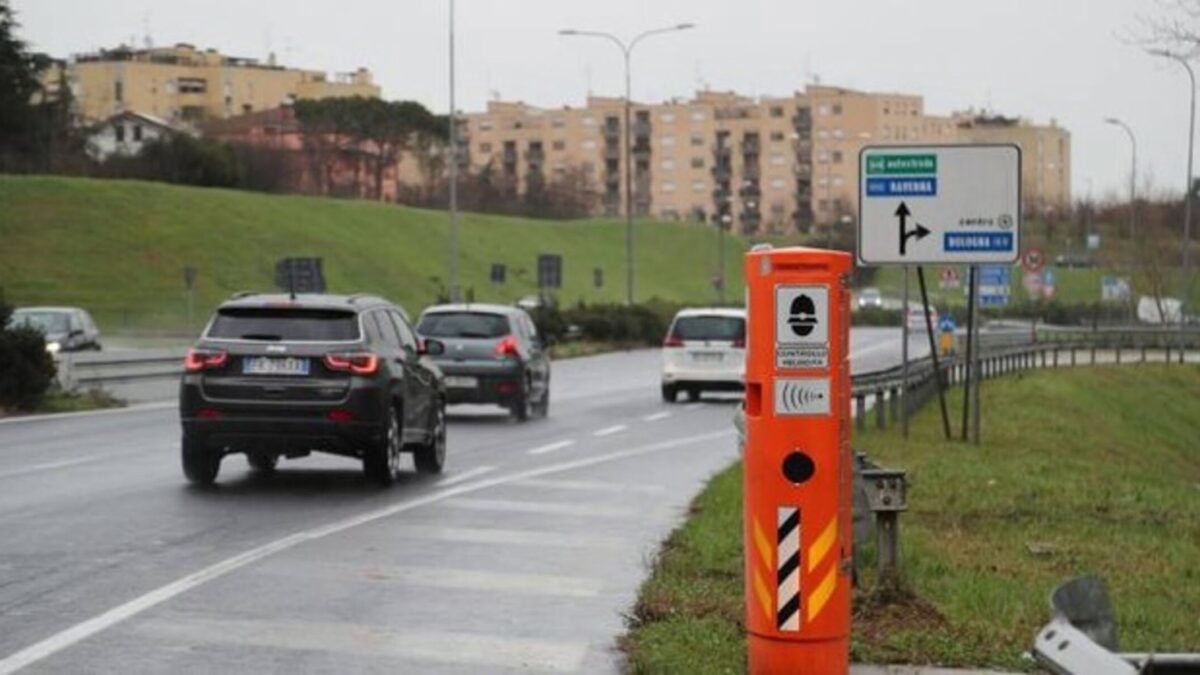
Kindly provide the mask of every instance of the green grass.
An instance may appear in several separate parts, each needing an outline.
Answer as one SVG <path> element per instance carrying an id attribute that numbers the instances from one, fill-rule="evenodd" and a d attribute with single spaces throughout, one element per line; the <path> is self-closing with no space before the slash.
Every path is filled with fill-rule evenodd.
<path id="1" fill-rule="evenodd" d="M 1040 372 L 988 382 L 983 388 L 983 443 L 978 447 L 943 441 L 936 404 L 926 407 L 915 420 L 909 442 L 894 431 L 859 433 L 854 443 L 884 465 L 908 469 L 910 509 L 901 519 L 902 556 L 909 593 L 890 606 L 873 587 L 870 550 L 863 552 L 862 585 L 856 603 L 852 656 L 856 661 L 1029 669 L 1023 656 L 1037 630 L 1050 619 L 1048 596 L 1054 585 L 1079 574 L 1096 574 L 1108 584 L 1119 620 L 1121 648 L 1128 651 L 1200 651 L 1200 446 L 1200 367 L 1145 365 Z M 716 477 L 695 503 L 691 520 L 669 538 L 651 576 L 642 589 L 626 644 L 634 672 L 739 672 L 743 664 L 741 572 L 740 465 Z"/>
<path id="2" fill-rule="evenodd" d="M 56 390 L 47 394 L 41 403 L 31 414 L 51 414 L 77 412 L 123 407 L 126 403 L 101 390 L 92 390 L 85 392 L 74 393 Z M 0 418 L 16 413 L 9 413 L 0 407 Z"/>
<path id="3" fill-rule="evenodd" d="M 327 282 L 332 292 L 370 292 L 383 294 L 415 313 L 434 302 L 447 277 L 449 220 L 447 213 L 378 203 L 182 187 L 153 183 L 42 177 L 0 176 L 0 286 L 13 303 L 78 305 L 91 309 L 105 330 L 180 330 L 186 327 L 185 265 L 199 268 L 195 322 L 201 323 L 216 304 L 236 290 L 272 288 L 275 260 L 288 256 L 323 256 Z M 625 229 L 622 221 L 601 219 L 561 222 L 464 213 L 461 222 L 462 287 L 479 301 L 511 301 L 536 291 L 536 255 L 555 252 L 564 256 L 564 287 L 556 294 L 563 303 L 624 301 L 625 293 Z M 645 221 L 636 224 L 636 297 L 706 304 L 716 299 L 711 284 L 716 255 L 715 230 L 695 224 Z M 729 236 L 726 259 L 727 298 L 741 298 L 741 240 Z M 488 281 L 492 262 L 508 265 L 508 284 L 497 287 Z M 604 287 L 593 288 L 593 269 L 604 269 Z"/>

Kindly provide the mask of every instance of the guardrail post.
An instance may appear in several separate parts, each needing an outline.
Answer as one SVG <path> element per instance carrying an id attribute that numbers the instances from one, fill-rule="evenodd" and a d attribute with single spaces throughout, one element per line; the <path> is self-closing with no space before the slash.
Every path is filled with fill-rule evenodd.
<path id="1" fill-rule="evenodd" d="M 907 488 L 905 471 L 886 469 L 866 469 L 861 472 L 869 506 L 876 518 L 877 575 L 881 582 L 897 582 L 900 577 L 899 519 L 899 513 L 907 509 L 906 496 Z"/>
<path id="2" fill-rule="evenodd" d="M 1047 367 L 1047 358 L 1045 349 L 1041 349 L 1039 350 L 1041 362 L 1041 368 L 1044 369 Z"/>
<path id="3" fill-rule="evenodd" d="M 1166 345 L 1165 363 L 1170 364 L 1172 360 L 1171 357 L 1171 345 L 1169 341 Z"/>
<path id="4" fill-rule="evenodd" d="M 865 417 L 866 413 L 865 400 L 865 394 L 857 394 L 855 397 L 856 404 L 855 417 L 856 429 L 859 431 L 865 431 Z"/>
<path id="5" fill-rule="evenodd" d="M 1141 347 L 1141 363 L 1145 363 L 1147 359 L 1147 350 L 1144 344 Z"/>
<path id="6" fill-rule="evenodd" d="M 1057 369 L 1059 366 L 1059 348 L 1057 344 L 1053 347 L 1053 367 Z"/>
<path id="7" fill-rule="evenodd" d="M 899 406 L 900 392 L 899 388 L 893 388 L 889 390 L 888 400 L 889 414 L 893 425 L 899 422 Z"/>
<path id="8" fill-rule="evenodd" d="M 884 430 L 886 427 L 886 410 L 884 398 L 884 390 L 880 389 L 875 392 L 875 401 L 877 429 Z"/>
<path id="9" fill-rule="evenodd" d="M 1072 342 L 1071 349 L 1071 366 L 1074 367 L 1077 365 L 1076 349 L 1076 345 Z"/>
<path id="10" fill-rule="evenodd" d="M 1096 365 L 1096 356 L 1097 350 L 1094 341 L 1091 347 L 1090 351 L 1091 357 L 1091 365 Z"/>
<path id="11" fill-rule="evenodd" d="M 1117 366 L 1121 364 L 1121 354 L 1122 352 L 1120 343 L 1118 343 L 1116 347 L 1115 357 Z"/>

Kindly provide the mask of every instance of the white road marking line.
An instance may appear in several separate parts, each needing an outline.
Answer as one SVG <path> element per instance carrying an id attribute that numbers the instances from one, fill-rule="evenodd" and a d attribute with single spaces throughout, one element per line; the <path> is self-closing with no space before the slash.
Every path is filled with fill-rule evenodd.
<path id="1" fill-rule="evenodd" d="M 659 494 L 665 491 L 665 486 L 661 485 L 628 484 L 591 481 L 541 479 L 530 479 L 513 483 L 516 485 L 537 488 L 624 494 L 631 493 Z"/>
<path id="2" fill-rule="evenodd" d="M 482 466 L 460 473 L 452 475 L 437 481 L 437 487 L 446 487 L 470 480 L 477 477 L 494 471 L 498 467 L 490 466 Z"/>
<path id="3" fill-rule="evenodd" d="M 28 466 L 23 468 L 4 472 L 0 472 L 0 479 L 11 478 L 46 471 L 64 468 L 94 462 L 108 458 L 108 456 L 100 455 L 90 455 L 84 457 Z"/>
<path id="4" fill-rule="evenodd" d="M 37 422 L 55 422 L 89 417 L 104 416 L 177 408 L 179 404 L 174 400 L 143 404 L 118 408 L 67 413 L 52 413 L 13 417 L 0 419 L 0 425 Z"/>
<path id="5" fill-rule="evenodd" d="M 462 509 L 481 511 L 501 511 L 505 512 L 607 518 L 634 518 L 639 511 L 626 507 L 597 505 L 582 503 L 542 502 L 494 499 L 457 498 L 445 502 L 446 506 Z"/>
<path id="6" fill-rule="evenodd" d="M 733 430 L 721 430 L 597 455 L 447 488 L 435 493 L 337 521 L 321 527 L 301 531 L 226 559 L 151 591 L 48 637 L 0 660 L 0 675 L 7 675 L 62 651 L 77 643 L 143 612 L 162 604 L 190 590 L 275 554 L 295 547 L 300 544 L 342 532 L 346 530 L 454 497 L 498 486 L 704 442 L 727 438 L 733 435 Z"/>
<path id="7" fill-rule="evenodd" d="M 507 636 L 423 630 L 376 625 L 324 622 L 242 620 L 226 618 L 181 618 L 150 620 L 135 632 L 154 637 L 183 642 L 253 646 L 300 651 L 318 651 L 481 667 L 485 673 L 489 669 L 549 670 L 555 672 L 575 672 L 581 665 L 588 648 L 587 642 L 554 641 Z"/>
<path id="8" fill-rule="evenodd" d="M 652 422 L 657 421 L 671 417 L 671 413 L 667 411 L 663 411 L 655 414 L 648 415 L 642 418 L 644 422 Z"/>
<path id="9" fill-rule="evenodd" d="M 443 589 L 569 597 L 596 597 L 604 587 L 602 579 L 540 574 L 529 574 L 436 567 L 373 565 L 358 565 L 338 562 L 326 563 L 306 559 L 297 563 L 269 563 L 266 573 L 304 579 L 335 580 L 339 582 L 356 581 L 417 586 Z"/>
<path id="10" fill-rule="evenodd" d="M 526 453 L 530 455 L 540 455 L 549 453 L 569 447 L 575 444 L 574 440 L 567 439 L 562 441 L 552 443 L 531 449 Z"/>
<path id="11" fill-rule="evenodd" d="M 623 424 L 613 425 L 593 432 L 593 436 L 598 437 L 603 437 L 622 432 L 628 429 L 628 426 Z"/>
<path id="12" fill-rule="evenodd" d="M 618 549 L 625 545 L 626 541 L 620 537 L 604 536 L 585 533 L 552 532 L 541 530 L 509 530 L 493 528 L 472 528 L 414 525 L 404 525 L 389 529 L 389 535 L 419 539 L 425 539 L 467 544 L 478 544 L 491 546 L 506 545 L 563 548 Z"/>

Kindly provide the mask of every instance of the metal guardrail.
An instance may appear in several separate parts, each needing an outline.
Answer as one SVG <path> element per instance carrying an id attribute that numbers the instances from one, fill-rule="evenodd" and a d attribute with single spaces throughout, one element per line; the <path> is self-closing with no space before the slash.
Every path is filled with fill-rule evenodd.
<path id="1" fill-rule="evenodd" d="M 162 349 L 127 353 L 116 352 L 64 354 L 57 355 L 58 380 L 62 388 L 70 390 L 84 390 L 104 387 L 109 384 L 179 377 L 183 372 L 183 360 L 187 350 L 180 349 Z"/>

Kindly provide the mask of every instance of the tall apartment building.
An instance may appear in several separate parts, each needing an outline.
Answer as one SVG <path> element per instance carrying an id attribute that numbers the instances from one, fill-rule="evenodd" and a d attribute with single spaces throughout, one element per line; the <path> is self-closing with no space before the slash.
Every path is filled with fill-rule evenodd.
<path id="1" fill-rule="evenodd" d="M 379 97 L 381 92 L 366 68 L 330 78 L 325 72 L 287 68 L 276 64 L 273 57 L 267 63 L 224 55 L 213 49 L 201 50 L 184 43 L 172 47 L 144 49 L 121 48 L 76 56 L 43 74 L 45 85 L 54 92 L 64 79 L 71 90 L 77 106 L 76 114 L 83 123 L 95 123 L 127 111 L 150 115 L 174 123 L 197 123 L 275 108 L 289 100 L 356 96 Z"/>
<path id="2" fill-rule="evenodd" d="M 653 104 L 633 103 L 630 135 L 634 214 L 664 218 L 687 218 L 726 223 L 730 229 L 746 233 L 779 232 L 853 222 L 857 203 L 859 153 L 864 145 L 977 142 L 1017 143 L 1024 150 L 1024 193 L 1029 207 L 1051 208 L 1069 205 L 1070 136 L 1065 129 L 966 113 L 948 116 L 927 115 L 921 96 L 862 92 L 838 87 L 814 85 L 789 97 L 750 98 L 729 92 L 701 91 L 692 99 Z M 532 184 L 553 179 L 573 169 L 581 171 L 597 194 L 600 212 L 613 216 L 624 212 L 623 99 L 591 97 L 584 108 L 543 109 L 516 102 L 492 101 L 485 112 L 465 114 L 459 127 L 466 162 L 477 171 L 488 165 L 513 190 L 521 194 Z"/>

